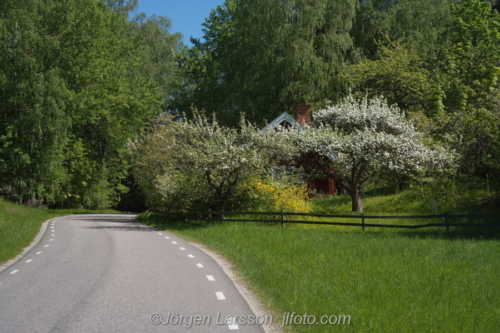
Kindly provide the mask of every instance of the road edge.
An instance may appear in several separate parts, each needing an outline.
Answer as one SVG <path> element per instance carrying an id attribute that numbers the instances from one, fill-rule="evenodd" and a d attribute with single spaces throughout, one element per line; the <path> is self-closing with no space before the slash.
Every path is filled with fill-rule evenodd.
<path id="1" fill-rule="evenodd" d="M 7 269 L 14 264 L 23 258 L 26 254 L 28 252 L 39 243 L 41 239 L 45 233 L 48 227 L 49 222 L 57 217 L 49 219 L 44 222 L 43 222 L 37 234 L 30 244 L 22 250 L 20 254 L 13 258 L 0 265 L 0 272 L 1 272 Z"/>
<path id="2" fill-rule="evenodd" d="M 208 255 L 221 266 L 224 272 L 230 279 L 256 316 L 260 316 L 264 317 L 269 315 L 269 311 L 266 311 L 265 307 L 255 294 L 249 289 L 245 281 L 232 269 L 233 265 L 224 257 L 220 254 L 205 246 L 207 245 L 186 241 Z M 282 333 L 277 323 L 273 321 L 271 324 L 265 324 L 261 325 L 265 332 L 266 333 Z M 177 235 L 177 237 L 182 238 Z"/>

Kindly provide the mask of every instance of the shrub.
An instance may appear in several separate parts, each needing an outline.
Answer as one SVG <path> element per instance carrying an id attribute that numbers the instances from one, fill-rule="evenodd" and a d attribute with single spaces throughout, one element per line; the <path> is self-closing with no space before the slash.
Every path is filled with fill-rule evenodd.
<path id="1" fill-rule="evenodd" d="M 285 212 L 304 213 L 309 213 L 313 210 L 308 199 L 308 192 L 305 184 L 292 181 L 278 181 L 271 179 L 252 178 L 245 185 L 241 186 L 240 190 L 246 193 L 250 200 L 252 209 L 263 212 L 279 212 L 283 209 Z M 288 219 L 301 219 L 304 217 L 290 217 L 289 215 Z M 264 216 L 263 218 L 269 218 Z"/>

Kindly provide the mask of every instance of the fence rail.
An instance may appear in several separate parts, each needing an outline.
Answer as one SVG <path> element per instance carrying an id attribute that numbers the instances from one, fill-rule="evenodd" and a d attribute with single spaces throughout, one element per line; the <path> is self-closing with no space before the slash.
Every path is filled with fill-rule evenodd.
<path id="1" fill-rule="evenodd" d="M 153 213 L 157 213 L 181 217 L 186 223 L 193 224 L 188 221 L 207 221 L 209 226 L 214 222 L 222 221 L 225 222 L 242 222 L 281 223 L 282 228 L 286 224 L 303 224 L 326 225 L 348 226 L 361 227 L 363 231 L 368 227 L 414 229 L 432 227 L 445 227 L 448 233 L 450 227 L 500 227 L 500 215 L 465 215 L 461 214 L 457 215 L 448 214 L 438 215 L 386 216 L 366 215 L 362 214 L 358 215 L 338 215 L 307 213 L 267 212 L 251 212 L 205 211 L 190 210 L 186 213 L 179 213 L 167 212 L 159 207 L 150 207 Z M 367 219 L 442 219 L 444 223 L 431 223 L 410 225 L 365 223 Z M 323 218 L 333 218 L 354 219 L 361 220 L 358 222 L 313 221 L 307 220 L 294 220 L 286 219 L 287 216 L 297 216 Z M 231 215 L 250 215 L 273 216 L 281 217 L 279 220 L 263 219 L 228 218 L 224 217 Z M 490 223 L 453 223 L 449 221 L 454 219 L 489 219 L 494 220 Z"/>

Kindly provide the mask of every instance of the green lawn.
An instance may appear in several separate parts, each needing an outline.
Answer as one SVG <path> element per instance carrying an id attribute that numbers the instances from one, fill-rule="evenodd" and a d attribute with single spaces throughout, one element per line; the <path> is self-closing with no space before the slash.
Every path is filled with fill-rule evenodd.
<path id="1" fill-rule="evenodd" d="M 17 204 L 0 199 L 0 264 L 15 257 L 21 252 L 23 248 L 27 247 L 38 233 L 43 222 L 54 217 L 75 214 L 106 212 L 118 212 L 111 210 L 105 210 L 95 211 L 80 209 L 62 209 L 54 210 L 33 208 Z"/>
<path id="2" fill-rule="evenodd" d="M 412 232 L 393 229 L 380 229 L 363 232 L 359 228 L 331 227 L 313 227 L 305 225 L 286 226 L 283 230 L 278 224 L 254 223 L 223 223 L 208 227 L 194 227 L 146 214 L 140 217 L 141 221 L 175 233 L 189 240 L 202 243 L 225 256 L 270 309 L 278 316 L 287 313 L 315 315 L 318 320 L 322 316 L 352 316 L 350 325 L 287 325 L 287 330 L 297 332 L 497 332 L 499 328 L 500 308 L 500 243 L 497 229 L 481 230 L 454 230 L 447 234 L 436 228 Z M 409 206 L 404 194 L 368 197 L 364 208 L 368 214 L 430 214 L 423 203 L 418 201 Z M 477 196 L 450 213 L 495 213 L 496 204 L 485 204 Z M 345 214 L 350 204 L 347 197 L 338 197 L 315 202 L 317 208 L 331 213 Z M 281 318 L 275 317 L 275 321 L 281 322 Z"/>

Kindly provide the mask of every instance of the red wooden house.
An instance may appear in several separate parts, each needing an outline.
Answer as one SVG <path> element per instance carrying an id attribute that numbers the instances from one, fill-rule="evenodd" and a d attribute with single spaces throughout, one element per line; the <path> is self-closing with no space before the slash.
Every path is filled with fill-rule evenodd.
<path id="1" fill-rule="evenodd" d="M 307 130 L 307 126 L 311 125 L 311 105 L 297 105 L 296 108 L 297 119 L 295 119 L 286 112 L 283 113 L 278 117 L 272 121 L 265 127 L 261 130 L 264 131 L 274 129 L 278 126 L 282 126 L 286 128 L 291 127 L 297 128 L 300 130 Z M 336 191 L 336 187 L 335 180 L 330 177 L 325 178 L 319 178 L 307 183 L 309 191 L 321 194 L 335 195 Z M 295 168 L 303 167 L 305 174 L 310 174 L 317 170 L 320 161 L 325 159 L 325 157 L 319 156 L 315 156 L 311 154 L 307 154 L 299 157 L 296 162 Z"/>

